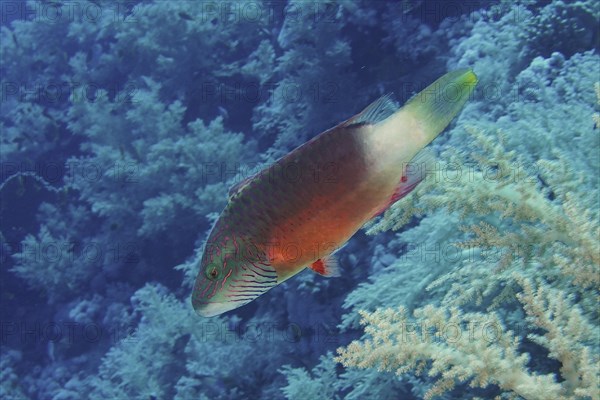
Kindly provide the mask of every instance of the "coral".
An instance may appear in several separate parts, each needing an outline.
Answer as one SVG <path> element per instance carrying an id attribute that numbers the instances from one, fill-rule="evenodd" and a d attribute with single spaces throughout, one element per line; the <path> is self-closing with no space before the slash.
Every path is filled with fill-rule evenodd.
<path id="1" fill-rule="evenodd" d="M 525 162 L 532 163 L 541 158 L 548 159 L 556 159 L 556 149 L 560 149 L 562 155 L 575 171 L 584 171 L 590 168 L 600 168 L 600 163 L 595 155 L 595 150 L 600 144 L 599 136 L 588 134 L 594 125 L 589 117 L 594 111 L 595 96 L 591 87 L 598 78 L 593 72 L 598 63 L 599 57 L 597 53 L 589 52 L 579 53 L 566 60 L 561 53 L 554 53 L 548 58 L 534 58 L 528 66 L 517 75 L 515 85 L 508 97 L 512 100 L 506 110 L 506 115 L 500 116 L 490 129 L 499 129 L 511 134 L 506 136 L 506 145 L 511 150 L 517 150 Z M 586 176 L 587 185 L 592 177 Z M 529 132 L 526 134 L 517 134 L 517 132 Z M 550 114 L 546 110 L 553 110 Z"/>
<path id="2" fill-rule="evenodd" d="M 405 11 L 399 18 L 399 3 L 388 3 L 386 12 L 384 14 L 384 29 L 388 32 L 388 36 L 382 41 L 385 43 L 393 43 L 393 47 L 401 59 L 408 64 L 411 63 L 415 64 L 425 61 L 430 61 L 431 58 L 442 50 L 440 38 L 434 32 L 422 19 L 411 15 Z"/>
<path id="3" fill-rule="evenodd" d="M 3 3 L 0 42 L 2 112 L 0 116 L 1 201 L 2 319 L 21 329 L 59 320 L 80 327 L 91 324 L 107 334 L 97 341 L 42 338 L 31 346 L 14 333 L 1 347 L 0 398 L 79 399 L 83 398 L 180 399 L 287 398 L 403 399 L 428 397 L 456 385 L 439 398 L 535 398 L 543 388 L 554 398 L 598 398 L 598 343 L 593 341 L 598 325 L 598 169 L 600 84 L 591 90 L 597 74 L 597 1 L 500 1 L 482 5 L 406 0 L 397 3 L 341 0 L 320 1 L 196 2 L 31 1 Z M 326 280 L 308 270 L 241 309 L 210 321 L 195 316 L 188 301 L 206 234 L 227 201 L 227 188 L 316 134 L 353 114 L 377 97 L 392 90 L 401 101 L 413 94 L 415 84 L 459 67 L 472 67 L 481 79 L 475 95 L 447 132 L 431 144 L 440 161 L 435 171 L 406 198 L 355 236 L 339 254 L 343 277 Z M 361 308 L 369 334 L 342 352 L 339 360 L 354 365 L 365 362 L 391 371 L 340 367 L 330 352 L 360 337 Z M 470 340 L 471 327 L 487 322 L 498 329 L 476 331 L 480 340 Z M 44 20 L 62 6 L 62 18 Z M 44 174 L 46 167 L 59 171 L 54 175 Z M 395 375 L 399 366 L 411 369 Z"/>
<path id="4" fill-rule="evenodd" d="M 358 400 L 368 398 L 386 400 L 392 400 L 400 398 L 409 398 L 423 386 L 423 383 L 415 384 L 408 379 L 403 379 L 392 373 L 381 372 L 374 374 L 367 374 L 363 371 L 358 369 L 350 369 L 339 375 L 336 385 L 338 392 L 343 394 L 343 399 L 354 400 Z"/>
<path id="5" fill-rule="evenodd" d="M 20 386 L 19 377 L 14 369 L 16 364 L 22 359 L 22 355 L 20 352 L 13 350 L 8 350 L 3 346 L 2 354 L 0 357 L 0 398 L 8 400 L 18 400 L 27 399 L 27 397 Z"/>
<path id="6" fill-rule="evenodd" d="M 600 106 L 600 82 L 596 82 L 594 86 L 595 86 L 597 101 L 598 106 Z M 596 112 L 593 116 L 593 120 L 595 124 L 596 129 L 600 128 L 600 113 Z"/>
<path id="7" fill-rule="evenodd" d="M 494 119 L 505 114 L 505 107 L 515 98 L 510 95 L 515 74 L 525 66 L 531 57 L 524 49 L 526 41 L 522 35 L 522 31 L 532 13 L 517 4 L 511 3 L 507 5 L 498 5 L 496 10 L 493 6 L 487 13 L 482 10 L 476 11 L 469 15 L 464 24 L 460 24 L 446 29 L 450 46 L 448 59 L 446 64 L 448 69 L 469 67 L 475 71 L 480 79 L 476 91 L 484 101 L 468 102 L 458 120 L 467 118 L 471 115 L 480 120 Z M 470 28 L 467 34 L 457 35 L 454 30 Z M 449 20 L 442 22 L 442 26 L 453 25 Z"/>
<path id="8" fill-rule="evenodd" d="M 431 305 L 415 310 L 412 320 L 404 307 L 393 309 L 381 309 L 372 313 L 360 312 L 366 333 L 372 337 L 361 342 L 355 341 L 345 348 L 339 348 L 336 360 L 347 366 L 393 371 L 400 375 L 414 369 L 418 375 L 427 370 L 428 375 L 437 379 L 433 387 L 426 393 L 425 398 L 429 399 L 453 389 L 457 382 L 468 382 L 470 386 L 484 388 L 490 385 L 496 385 L 504 392 L 512 392 L 526 399 L 562 398 L 566 399 L 599 398 L 600 359 L 593 349 L 593 327 L 586 319 L 580 308 L 567 299 L 561 291 L 540 286 L 535 292 L 530 279 L 517 277 L 524 291 L 516 296 L 523 303 L 528 322 L 546 332 L 542 334 L 530 333 L 527 338 L 549 350 L 549 357 L 559 360 L 561 364 L 561 380 L 557 381 L 553 374 L 538 374 L 529 370 L 530 356 L 521 352 L 519 337 L 505 328 L 500 318 L 495 313 L 462 313 L 459 308 L 436 307 Z"/>
<path id="9" fill-rule="evenodd" d="M 161 85 L 147 78 L 145 88 L 138 90 L 127 105 L 102 99 L 96 103 L 81 103 L 72 107 L 69 114 L 71 128 L 89 138 L 82 147 L 92 155 L 72 157 L 68 162 L 73 172 L 66 184 L 69 189 L 76 191 L 80 200 L 88 204 L 95 215 L 101 218 L 107 242 L 133 248 L 137 254 L 151 243 L 163 242 L 161 254 L 153 256 L 148 252 L 144 252 L 154 264 L 161 257 L 167 258 L 172 253 L 180 262 L 191 250 L 197 236 L 210 227 L 205 215 L 221 210 L 227 200 L 227 188 L 246 171 L 245 165 L 256 161 L 255 141 L 245 139 L 242 134 L 229 132 L 224 126 L 223 117 L 217 117 L 208 124 L 199 119 L 184 124 L 185 109 L 178 100 L 169 105 L 163 103 L 159 97 Z M 140 257 L 137 263 L 131 262 L 128 266 L 139 269 L 139 275 L 147 275 L 144 257 Z M 116 274 L 125 264 L 122 258 L 113 266 Z M 167 234 L 175 228 L 178 232 L 177 236 Z"/>
<path id="10" fill-rule="evenodd" d="M 524 30 L 524 35 L 528 35 L 528 46 L 531 52 L 545 56 L 555 51 L 560 52 L 569 56 L 581 52 L 598 45 L 597 39 L 600 32 L 597 22 L 600 17 L 600 5 L 594 1 L 580 1 L 555 1 L 542 8 L 540 12 L 532 15 Z"/>
<path id="11" fill-rule="evenodd" d="M 100 367 L 99 374 L 89 382 L 89 398 L 146 398 L 151 397 L 164 398 L 173 386 L 172 381 L 184 367 L 177 358 L 178 352 L 182 352 L 193 326 L 201 323 L 193 317 L 190 310 L 184 306 L 171 295 L 165 294 L 165 289 L 157 286 L 147 285 L 136 292 L 131 301 L 136 305 L 136 311 L 141 318 L 140 324 L 133 334 L 124 338 L 106 354 Z"/>
<path id="12" fill-rule="evenodd" d="M 561 388 L 551 375 L 532 374 L 526 368 L 529 358 L 518 351 L 518 343 L 511 331 L 505 332 L 501 321 L 492 315 L 472 313 L 464 314 L 458 308 L 448 309 L 431 306 L 427 306 L 414 312 L 415 320 L 409 320 L 405 308 L 378 310 L 371 314 L 362 312 L 362 323 L 367 325 L 366 332 L 373 337 L 362 342 L 353 342 L 346 348 L 340 348 L 336 360 L 348 366 L 363 368 L 376 367 L 381 370 L 390 370 L 400 374 L 413 370 L 420 375 L 426 368 L 428 376 L 437 378 L 435 385 L 425 394 L 425 399 L 430 399 L 454 388 L 455 382 L 469 382 L 471 386 L 484 388 L 492 383 L 505 391 L 511 391 L 527 399 L 543 400 L 562 396 Z M 485 336 L 491 334 L 485 329 L 493 329 L 493 336 Z"/>
<path id="13" fill-rule="evenodd" d="M 478 306 L 483 303 L 497 309 L 504 303 L 514 303 L 514 293 L 521 303 L 531 326 L 526 328 L 528 338 L 549 351 L 548 357 L 558 359 L 562 365 L 560 372 L 563 384 L 551 376 L 540 377 L 526 366 L 532 365 L 530 357 L 520 351 L 519 340 L 508 332 L 502 342 L 513 343 L 510 348 L 477 347 L 473 342 L 482 338 L 470 338 L 464 342 L 430 343 L 424 331 L 418 331 L 418 342 L 404 341 L 411 327 L 431 326 L 458 327 L 474 323 L 485 324 L 485 318 L 494 318 L 494 325 L 504 330 L 500 317 L 493 313 L 462 314 L 454 307 L 449 318 L 445 309 L 428 306 L 415 310 L 415 321 L 409 319 L 405 310 L 361 314 L 370 327 L 366 331 L 374 336 L 373 340 L 354 344 L 340 351 L 340 359 L 345 365 L 362 367 L 377 365 L 386 370 L 391 364 L 399 373 L 414 369 L 419 371 L 431 360 L 429 375 L 442 377 L 429 393 L 429 397 L 452 388 L 455 380 L 459 382 L 470 381 L 472 387 L 485 387 L 492 384 L 528 399 L 598 397 L 598 363 L 595 343 L 588 341 L 599 316 L 595 308 L 600 272 L 597 219 L 581 209 L 569 192 L 557 186 L 553 190 L 562 202 L 548 200 L 531 180 L 520 179 L 517 184 L 508 182 L 504 179 L 487 182 L 480 177 L 471 184 L 465 182 L 448 191 L 454 194 L 441 201 L 437 195 L 428 195 L 432 204 L 462 210 L 464 215 L 501 213 L 500 219 L 488 218 L 486 222 L 464 228 L 475 237 L 457 244 L 460 249 L 481 251 L 476 259 L 467 256 L 448 274 L 442 276 L 427 288 L 440 290 L 450 282 L 449 288 L 444 290 L 442 304 L 466 307 L 473 302 Z M 491 353 L 496 359 L 486 361 L 487 370 L 461 370 L 466 365 L 474 365 L 469 359 Z M 395 291 L 378 282 L 376 288 L 391 297 Z M 347 298 L 350 303 L 365 304 L 364 295 L 360 301 L 352 301 L 354 293 Z M 534 325 L 548 332 L 542 336 L 535 332 Z M 459 331 L 459 337 L 468 337 L 469 330 Z M 535 284 L 520 275 L 536 277 Z M 577 294 L 577 304 L 567 299 Z M 498 156 L 500 152 L 497 146 L 491 153 Z M 467 199 L 458 192 L 470 193 Z M 520 229 L 514 229 L 515 223 L 522 224 Z M 541 360 L 537 359 L 534 365 L 540 365 Z M 550 392 L 537 389 L 542 386 Z"/>
<path id="14" fill-rule="evenodd" d="M 271 324 L 263 324 L 258 321 L 249 321 L 243 328 L 236 319 L 213 318 L 209 320 L 196 317 L 191 307 L 175 298 L 166 287 L 155 284 L 148 284 L 135 292 L 131 300 L 138 321 L 137 328 L 130 334 L 121 333 L 118 341 L 103 358 L 97 375 L 93 375 L 84 380 L 80 392 L 92 399 L 119 398 L 146 399 L 150 397 L 184 399 L 205 397 L 213 399 L 273 397 L 274 390 L 270 385 L 281 384 L 276 378 L 276 367 L 283 364 L 281 351 L 292 351 L 288 347 L 293 343 L 276 341 L 285 333 Z M 262 356 L 239 356 L 257 354 Z"/>
<path id="15" fill-rule="evenodd" d="M 281 389 L 288 400 L 319 399 L 339 399 L 358 400 L 368 398 L 389 400 L 411 396 L 408 382 L 402 382 L 396 375 L 383 373 L 375 374 L 367 374 L 355 369 L 346 371 L 339 376 L 336 372 L 336 364 L 330 352 L 320 357 L 319 362 L 310 372 L 303 368 L 293 368 L 288 365 L 281 368 L 279 372 L 285 375 L 288 384 Z"/>
<path id="16" fill-rule="evenodd" d="M 575 181 L 564 164 L 560 164 L 563 169 L 556 171 L 556 163 L 541 160 L 537 164 L 540 175 L 549 187 L 541 187 L 537 180 L 528 175 L 512 154 L 476 130 L 470 130 L 476 141 L 480 140 L 490 158 L 478 158 L 483 171 L 494 171 L 493 178 L 484 176 L 481 170 L 472 170 L 440 194 L 431 193 L 423 198 L 430 208 L 445 207 L 451 211 L 459 210 L 463 217 L 477 215 L 485 216 L 477 223 L 471 223 L 462 227 L 471 237 L 455 244 L 471 257 L 465 257 L 460 268 L 441 278 L 429 288 L 437 287 L 453 278 L 460 280 L 471 279 L 467 289 L 458 285 L 449 290 L 444 300 L 464 303 L 473 298 L 481 299 L 484 294 L 491 295 L 500 285 L 507 294 L 512 288 L 512 270 L 525 270 L 552 280 L 559 278 L 570 285 L 576 285 L 571 290 L 584 290 L 589 287 L 599 288 L 598 268 L 600 264 L 598 242 L 596 238 L 600 231 L 594 213 L 588 211 L 574 198 L 569 189 Z M 489 279 L 481 263 L 494 269 L 496 279 Z M 555 197 L 554 201 L 549 198 L 550 190 Z"/>
<path id="17" fill-rule="evenodd" d="M 402 377 L 420 376 L 426 382 L 435 380 L 426 397 L 438 395 L 458 385 L 455 391 L 490 397 L 497 394 L 530 398 L 598 398 L 598 348 L 590 329 L 598 323 L 597 301 L 600 275 L 597 181 L 599 137 L 593 132 L 593 87 L 598 57 L 594 52 L 578 53 L 568 59 L 557 51 L 546 58 L 532 58 L 525 51 L 514 57 L 487 57 L 481 46 L 497 51 L 527 42 L 517 24 L 528 23 L 527 18 L 518 20 L 514 27 L 506 26 L 514 9 L 496 20 L 476 19 L 471 35 L 457 44 L 453 51 L 462 50 L 458 65 L 474 65 L 476 72 L 483 72 L 482 84 L 512 94 L 496 99 L 484 94 L 468 104 L 444 146 L 437 166 L 413 194 L 399 202 L 368 227 L 368 234 L 400 229 L 408 244 L 424 243 L 431 249 L 439 248 L 440 264 L 420 258 L 405 261 L 402 257 L 346 297 L 345 308 L 361 311 L 368 335 L 339 351 L 338 360 L 349 366 L 370 367 L 400 372 Z M 500 340 L 494 343 L 470 336 L 470 325 L 492 321 Z M 355 327 L 357 315 L 351 312 L 343 317 L 343 328 Z M 425 233 L 444 225 L 450 234 Z M 415 293 L 407 297 L 405 284 L 416 287 Z M 444 258 L 442 249 L 456 248 Z M 482 366 L 475 362 L 484 356 L 487 362 Z M 455 333 L 459 340 L 447 340 L 450 333 Z M 478 49 L 477 56 L 469 61 L 469 54 Z M 510 69 L 522 65 L 521 73 Z M 410 277 L 420 277 L 425 285 Z M 510 59 L 513 66 L 502 65 Z"/>
<path id="18" fill-rule="evenodd" d="M 347 23 L 346 15 L 352 12 L 357 13 L 356 5 L 349 2 L 343 2 L 337 5 L 333 2 L 309 3 L 293 0 L 286 5 L 285 19 L 277 38 L 277 43 L 284 52 L 275 61 L 272 86 L 273 89 L 266 100 L 257 105 L 253 113 L 253 128 L 260 136 L 270 138 L 274 142 L 268 152 L 267 159 L 275 160 L 323 129 L 347 116 L 340 114 L 340 110 L 352 105 L 347 83 L 355 78 L 348 68 L 351 64 L 351 48 L 343 30 Z"/>
<path id="19" fill-rule="evenodd" d="M 312 399 L 319 400 L 337 399 L 335 386 L 330 383 L 336 382 L 335 363 L 331 361 L 331 355 L 321 357 L 322 363 L 311 372 L 319 378 L 313 380 L 309 374 L 304 368 L 293 368 L 288 365 L 281 368 L 280 372 L 286 375 L 288 383 L 282 390 L 288 400 L 294 400 Z"/>
<path id="20" fill-rule="evenodd" d="M 403 374 L 412 371 L 418 375 L 424 373 L 437 380 L 424 397 L 430 398 L 453 389 L 459 383 L 464 393 L 466 385 L 529 399 L 563 398 L 568 399 L 588 398 L 596 399 L 600 397 L 598 348 L 592 331 L 598 322 L 597 300 L 600 289 L 600 252 L 597 193 L 593 183 L 597 159 L 584 154 L 598 147 L 589 119 L 581 127 L 572 127 L 564 136 L 580 131 L 581 142 L 568 144 L 554 141 L 552 154 L 539 147 L 538 153 L 552 158 L 539 160 L 529 168 L 520 156 L 521 152 L 507 149 L 510 143 L 501 132 L 495 136 L 472 127 L 464 128 L 472 138 L 463 152 L 448 150 L 442 155 L 449 161 L 433 171 L 420 196 L 394 206 L 370 230 L 375 231 L 400 227 L 415 210 L 426 217 L 420 222 L 440 221 L 439 214 L 430 214 L 441 209 L 460 216 L 463 228 L 453 235 L 431 239 L 431 245 L 449 243 L 463 252 L 456 262 L 445 262 L 448 270 L 426 288 L 432 298 L 412 312 L 404 306 L 373 311 L 360 311 L 368 337 L 339 349 L 337 360 L 345 365 L 363 368 L 374 367 Z M 371 295 L 376 298 L 379 290 L 388 300 L 386 305 L 402 304 L 393 300 L 395 289 L 376 278 Z M 348 305 L 369 305 L 360 289 L 347 297 Z M 535 116 L 550 125 L 562 114 L 558 112 Z M 488 331 L 479 329 L 487 325 L 493 327 L 494 341 L 487 340 Z M 574 97 L 569 105 L 575 110 L 584 109 Z M 526 325 L 514 314 L 516 309 L 525 317 Z M 560 367 L 550 367 L 550 359 L 558 360 Z M 575 157 L 573 148 L 580 149 L 584 156 Z M 417 267 L 424 271 L 425 264 L 421 259 Z M 537 154 L 532 145 L 528 156 Z M 557 109 L 567 109 L 564 105 L 555 104 Z M 579 147 L 588 142 L 591 149 Z M 523 117 L 519 122 L 526 124 L 529 120 Z"/>
<path id="21" fill-rule="evenodd" d="M 37 164 L 50 162 L 60 165 L 63 160 L 61 155 L 72 141 L 72 135 L 64 130 L 64 114 L 68 107 L 69 95 L 73 87 L 70 82 L 65 82 L 62 78 L 67 75 L 70 68 L 66 62 L 76 42 L 73 38 L 67 38 L 68 22 L 64 19 L 51 24 L 20 20 L 13 21 L 9 29 L 4 23 L 0 29 L 0 59 L 2 63 L 2 72 L 0 79 L 2 110 L 0 117 L 0 157 L 3 163 L 16 163 L 20 170 L 31 168 Z M 27 6 L 34 8 L 33 2 L 28 2 Z M 8 15 L 11 7 L 7 6 L 6 11 Z"/>
<path id="22" fill-rule="evenodd" d="M 77 303 L 69 312 L 69 317 L 74 321 L 85 324 L 86 323 L 93 323 L 99 313 L 101 304 L 101 296 L 94 294 L 91 299 L 84 299 Z"/>
<path id="23" fill-rule="evenodd" d="M 549 350 L 549 357 L 557 360 L 561 363 L 560 374 L 564 380 L 561 384 L 563 393 L 568 397 L 580 398 L 587 397 L 594 399 L 600 398 L 600 358 L 594 347 L 597 343 L 594 332 L 597 328 L 597 324 L 589 321 L 586 314 L 582 311 L 564 291 L 541 285 L 534 285 L 531 280 L 523 277 L 518 277 L 519 284 L 523 287 L 522 293 L 517 294 L 518 300 L 522 303 L 527 316 L 527 321 L 544 331 L 543 335 L 536 333 L 530 333 L 527 338 Z"/>
<path id="24" fill-rule="evenodd" d="M 42 222 L 39 231 L 36 235 L 28 234 L 13 253 L 12 257 L 14 261 L 11 271 L 24 280 L 32 288 L 40 291 L 46 295 L 51 302 L 70 296 L 90 278 L 106 255 L 103 248 L 91 238 L 82 239 L 73 235 L 71 230 L 79 224 L 85 224 L 90 221 L 85 208 L 72 205 L 67 206 L 62 218 L 58 217 L 57 207 L 46 203 L 41 206 L 38 218 Z"/>
<path id="25" fill-rule="evenodd" d="M 389 265 L 371 275 L 368 283 L 362 283 L 345 297 L 343 308 L 348 309 L 371 311 L 392 304 L 401 304 L 410 309 L 424 300 L 425 289 L 442 274 L 446 273 L 451 266 L 458 265 L 463 258 L 460 250 L 449 244 L 443 248 L 440 246 L 451 238 L 455 230 L 454 225 L 459 222 L 456 216 L 444 216 L 448 223 L 444 224 L 435 223 L 439 217 L 435 212 L 432 217 L 425 219 L 418 225 L 399 234 L 387 244 L 390 254 L 398 254 Z M 342 316 L 341 329 L 345 330 L 359 327 L 359 318 L 356 313 L 352 312 Z M 375 228 L 380 229 L 387 225 L 387 220 L 383 220 L 367 232 L 372 233 Z M 406 209 L 402 208 L 402 212 L 406 213 Z"/>
<path id="26" fill-rule="evenodd" d="M 597 215 L 597 199 L 593 190 L 595 177 L 591 171 L 598 169 L 597 158 L 592 154 L 600 145 L 597 135 L 592 134 L 590 120 L 583 113 L 591 114 L 593 109 L 584 103 L 590 100 L 589 80 L 577 83 L 578 87 L 588 82 L 587 95 L 576 90 L 566 106 L 560 103 L 561 95 L 549 87 L 544 104 L 519 102 L 510 105 L 509 109 L 519 110 L 519 117 L 510 129 L 502 117 L 498 124 L 512 130 L 515 124 L 531 134 L 527 138 L 500 133 L 495 137 L 483 134 L 477 128 L 456 129 L 452 139 L 459 139 L 467 143 L 469 151 L 458 154 L 450 149 L 441 156 L 449 160 L 446 164 L 440 163 L 412 197 L 387 212 L 383 219 L 369 229 L 373 233 L 402 227 L 415 214 L 420 215 L 443 208 L 452 212 L 459 211 L 466 232 L 472 232 L 473 239 L 459 236 L 454 240 L 465 252 L 461 268 L 442 278 L 433 287 L 443 285 L 451 275 L 458 279 L 471 279 L 466 291 L 461 283 L 449 291 L 466 301 L 472 298 L 481 298 L 482 292 L 493 293 L 499 280 L 486 279 L 486 272 L 479 264 L 469 262 L 473 257 L 496 266 L 495 271 L 510 280 L 510 273 L 504 270 L 518 260 L 522 268 L 530 268 L 548 276 L 559 273 L 580 287 L 597 286 L 598 242 L 594 238 L 598 236 Z M 598 58 L 594 55 L 587 54 L 567 61 L 561 71 L 562 80 L 574 83 L 576 76 L 586 76 L 587 64 Z M 571 120 L 562 114 L 562 110 L 576 116 L 581 125 L 566 127 L 563 120 Z M 552 142 L 552 152 L 534 143 Z M 541 111 L 551 106 L 558 112 L 550 114 Z M 480 279 L 476 279 L 466 270 L 477 271 Z M 477 221 L 477 215 L 485 216 Z M 521 227 L 515 231 L 515 224 Z"/>

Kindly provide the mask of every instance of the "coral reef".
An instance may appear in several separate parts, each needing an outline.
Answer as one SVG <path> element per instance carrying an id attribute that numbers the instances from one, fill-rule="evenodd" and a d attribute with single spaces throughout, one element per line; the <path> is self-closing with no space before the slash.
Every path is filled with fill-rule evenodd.
<path id="1" fill-rule="evenodd" d="M 124 1 L 3 2 L 0 26 L 0 220 L 0 353 L 0 399 L 233 399 L 237 398 L 310 399 L 462 399 L 466 398 L 599 399 L 600 349 L 598 340 L 600 273 L 599 204 L 600 96 L 598 43 L 600 7 L 597 1 L 498 1 L 481 3 L 423 1 L 379 2 L 342 0 L 253 2 L 181 1 L 126 2 Z M 448 69 L 472 67 L 481 80 L 474 95 L 448 130 L 430 145 L 439 162 L 415 191 L 370 223 L 338 253 L 343 276 L 329 280 L 306 270 L 243 308 L 209 320 L 193 314 L 189 296 L 207 234 L 226 202 L 229 187 L 386 93 L 394 92 L 400 104 Z"/>
<path id="2" fill-rule="evenodd" d="M 446 272 L 426 287 L 431 300 L 420 302 L 418 309 L 390 284 L 390 278 L 375 281 L 366 291 L 373 299 L 383 296 L 382 307 L 398 303 L 399 308 L 360 312 L 369 338 L 339 349 L 337 360 L 347 366 L 372 367 L 404 373 L 413 370 L 437 379 L 424 398 L 431 398 L 453 389 L 457 383 L 476 388 L 495 387 L 502 393 L 529 399 L 565 398 L 599 398 L 599 358 L 595 328 L 598 324 L 597 298 L 600 280 L 600 228 L 598 221 L 597 176 L 592 172 L 598 170 L 596 153 L 600 145 L 590 117 L 592 110 L 593 80 L 591 76 L 578 85 L 587 85 L 587 96 L 580 93 L 563 103 L 564 91 L 555 90 L 550 82 L 543 86 L 547 98 L 511 103 L 507 109 L 520 112 L 511 127 L 522 126 L 529 136 L 526 141 L 503 132 L 497 135 L 467 126 L 471 145 L 444 151 L 448 162 L 431 173 L 430 182 L 417 190 L 417 195 L 389 210 L 380 222 L 371 227 L 372 232 L 402 227 L 415 212 L 426 216 L 419 225 L 449 220 L 439 209 L 458 214 L 462 222 L 449 237 L 438 235 L 429 247 L 439 246 Z M 597 63 L 599 56 L 589 53 L 572 57 L 558 73 L 562 82 L 573 82 L 575 77 L 585 76 L 586 62 Z M 347 297 L 347 306 L 373 310 L 373 305 L 365 301 L 368 296 L 359 289 Z M 563 110 L 578 116 L 577 123 L 557 133 L 553 130 L 562 125 Z M 436 273 L 423 253 L 420 270 Z M 560 368 L 552 373 L 543 373 L 551 363 L 550 359 L 558 360 Z M 443 254 L 446 245 L 455 246 L 456 252 Z M 508 126 L 502 118 L 495 126 Z M 534 76 L 538 79 L 548 75 L 538 72 Z M 397 292 L 401 302 L 391 300 Z M 494 337 L 484 328 L 493 327 Z M 398 262 L 396 267 L 406 267 L 405 263 Z M 411 276 L 409 270 L 400 276 Z"/>

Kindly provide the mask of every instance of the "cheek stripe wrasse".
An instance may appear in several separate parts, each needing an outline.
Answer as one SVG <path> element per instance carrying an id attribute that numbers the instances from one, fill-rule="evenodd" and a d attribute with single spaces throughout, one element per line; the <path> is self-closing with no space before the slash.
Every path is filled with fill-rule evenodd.
<path id="1" fill-rule="evenodd" d="M 202 316 L 215 316 L 246 304 L 307 267 L 324 276 L 335 276 L 340 274 L 334 252 L 341 247 L 368 221 L 411 192 L 425 176 L 426 165 L 434 162 L 430 151 L 423 149 L 441 133 L 462 108 L 477 84 L 477 76 L 468 68 L 447 73 L 411 99 L 399 110 L 388 95 L 381 97 L 358 114 L 308 141 L 263 170 L 231 188 L 228 203 L 211 231 L 202 257 L 192 296 L 193 307 Z"/>

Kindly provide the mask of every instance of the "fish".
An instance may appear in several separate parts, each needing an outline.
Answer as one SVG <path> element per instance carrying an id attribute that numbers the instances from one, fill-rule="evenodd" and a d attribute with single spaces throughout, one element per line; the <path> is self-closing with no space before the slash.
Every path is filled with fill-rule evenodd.
<path id="1" fill-rule="evenodd" d="M 341 275 L 336 253 L 362 226 L 408 194 L 424 179 L 425 173 L 415 173 L 411 165 L 430 162 L 432 155 L 426 148 L 446 127 L 460 111 L 473 92 L 479 79 L 471 69 L 460 69 L 445 74 L 399 108 L 389 95 L 383 96 L 349 119 L 321 133 L 255 174 L 230 188 L 228 203 L 212 227 L 199 262 L 199 271 L 194 284 L 191 301 L 196 313 L 204 317 L 213 317 L 246 305 L 269 290 L 307 268 L 325 277 Z"/>

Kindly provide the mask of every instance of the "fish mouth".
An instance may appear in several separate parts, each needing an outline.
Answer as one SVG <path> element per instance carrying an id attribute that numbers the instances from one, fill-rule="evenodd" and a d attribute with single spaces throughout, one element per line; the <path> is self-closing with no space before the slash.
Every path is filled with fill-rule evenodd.
<path id="1" fill-rule="evenodd" d="M 248 303 L 224 302 L 202 302 L 204 303 L 195 304 L 194 306 L 195 310 L 200 316 L 205 317 L 211 317 L 219 315 L 237 308 Z"/>

